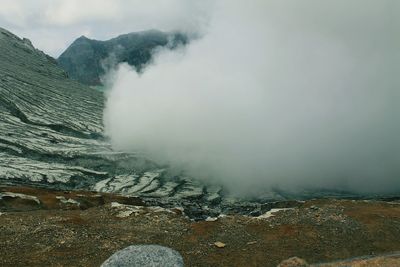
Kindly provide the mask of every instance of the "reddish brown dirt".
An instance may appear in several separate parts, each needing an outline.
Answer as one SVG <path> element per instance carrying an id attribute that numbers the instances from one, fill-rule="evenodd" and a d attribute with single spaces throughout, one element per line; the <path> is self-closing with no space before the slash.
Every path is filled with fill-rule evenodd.
<path id="1" fill-rule="evenodd" d="M 129 210 L 129 207 L 112 207 L 110 202 L 130 203 L 136 205 L 141 204 L 141 200 L 87 192 L 60 192 L 23 188 L 3 188 L 2 191 L 11 191 L 36 196 L 42 203 L 40 208 L 35 207 L 31 210 L 13 211 L 9 205 L 0 217 L 0 266 L 99 266 L 107 258 L 116 251 L 132 244 L 158 244 L 168 246 L 180 252 L 184 258 L 186 266 L 277 266 L 282 260 L 295 256 L 305 259 L 309 263 L 327 262 L 354 257 L 400 251 L 400 204 L 374 201 L 326 200 L 317 200 L 309 201 L 296 208 L 275 213 L 272 218 L 258 219 L 242 216 L 229 216 L 213 222 L 192 222 L 177 212 L 157 211 L 150 208 L 143 208 L 127 217 L 119 218 L 120 211 Z M 84 208 L 72 207 L 60 204 L 56 196 L 61 196 L 88 203 Z M 214 244 L 217 240 L 226 244 L 225 248 L 217 248 Z M 395 258 L 390 262 L 396 264 L 400 262 Z M 341 266 L 337 262 L 330 266 Z"/>

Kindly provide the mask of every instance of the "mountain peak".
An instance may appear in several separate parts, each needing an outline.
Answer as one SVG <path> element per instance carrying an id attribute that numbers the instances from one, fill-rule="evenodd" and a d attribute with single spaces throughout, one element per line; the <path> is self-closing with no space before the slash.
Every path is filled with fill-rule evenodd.
<path id="1" fill-rule="evenodd" d="M 166 46 L 172 49 L 178 44 L 187 44 L 187 39 L 183 34 L 163 32 L 155 29 L 145 30 L 146 31 L 134 32 L 120 35 L 114 38 L 104 41 L 90 39 L 83 35 L 77 39 L 62 53 L 58 59 L 59 64 L 69 75 L 69 77 L 88 85 L 101 85 L 101 78 L 106 72 L 102 63 L 112 54 L 116 56 L 116 64 L 125 62 L 134 67 L 140 72 L 151 59 L 153 50 L 158 47 Z M 172 41 L 173 45 L 169 45 Z M 107 66 L 112 68 L 114 66 Z"/>

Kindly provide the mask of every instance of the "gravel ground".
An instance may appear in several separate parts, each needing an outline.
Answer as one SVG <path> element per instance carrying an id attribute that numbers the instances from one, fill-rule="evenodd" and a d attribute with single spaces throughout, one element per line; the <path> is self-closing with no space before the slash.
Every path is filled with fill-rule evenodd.
<path id="1" fill-rule="evenodd" d="M 240 215 L 212 218 L 208 221 L 195 222 L 188 219 L 180 209 L 165 209 L 158 207 L 146 207 L 138 198 L 127 198 L 114 195 L 85 192 L 64 192 L 41 190 L 29 188 L 2 188 L 0 195 L 0 266 L 98 266 L 116 251 L 133 244 L 158 244 L 173 248 L 181 253 L 187 266 L 276 266 L 283 260 L 296 256 L 304 259 L 309 263 L 327 262 L 361 256 L 395 252 L 400 250 L 400 205 L 396 202 L 339 200 L 329 199 L 307 201 L 296 207 L 270 212 L 257 217 L 249 217 Z M 15 197 L 9 196 L 12 192 L 21 194 Z M 396 257 L 396 263 L 400 263 Z"/>

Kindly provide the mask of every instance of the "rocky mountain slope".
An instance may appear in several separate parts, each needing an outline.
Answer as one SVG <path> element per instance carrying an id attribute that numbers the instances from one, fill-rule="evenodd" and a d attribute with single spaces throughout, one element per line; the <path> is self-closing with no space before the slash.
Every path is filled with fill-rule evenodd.
<path id="1" fill-rule="evenodd" d="M 236 210 L 235 200 L 222 197 L 222 188 L 218 186 L 206 186 L 191 178 L 169 174 L 168 169 L 153 162 L 140 155 L 121 153 L 113 150 L 102 134 L 102 113 L 104 102 L 103 94 L 68 78 L 65 72 L 57 66 L 55 60 L 33 47 L 29 40 L 21 39 L 4 29 L 0 30 L 0 185 L 25 185 L 62 190 L 73 190 L 78 189 L 121 194 L 141 197 L 150 203 L 167 206 L 184 206 L 191 217 L 201 218 L 218 213 L 223 209 Z M 250 203 L 249 211 L 259 206 L 255 203 Z M 248 204 L 241 203 L 237 208 L 241 209 Z"/>
<path id="2" fill-rule="evenodd" d="M 174 48 L 179 44 L 184 44 L 188 41 L 184 35 L 177 33 L 166 33 L 154 30 L 138 32 L 121 35 L 115 38 L 105 41 L 93 40 L 83 36 L 75 40 L 60 56 L 57 60 L 59 64 L 68 74 L 71 78 L 88 85 L 101 85 L 101 78 L 104 74 L 106 69 L 111 67 L 118 63 L 125 62 L 134 67 L 139 71 L 151 60 L 152 53 L 156 48 L 166 46 L 170 48 Z"/>
<path id="3" fill-rule="evenodd" d="M 54 59 L 35 49 L 27 39 L 22 40 L 4 29 L 0 29 L 0 175 L 0 182 L 5 183 L 35 183 L 61 185 L 71 183 L 77 184 L 81 183 L 85 184 L 85 178 L 98 177 L 102 173 L 92 168 L 99 151 L 109 152 L 110 148 L 100 138 L 102 131 L 101 115 L 104 100 L 102 94 L 68 79 L 64 71 L 58 67 Z"/>

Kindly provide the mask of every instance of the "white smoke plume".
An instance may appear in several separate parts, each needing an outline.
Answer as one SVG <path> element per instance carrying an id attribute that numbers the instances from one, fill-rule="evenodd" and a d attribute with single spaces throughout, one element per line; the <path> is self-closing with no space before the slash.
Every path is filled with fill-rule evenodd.
<path id="1" fill-rule="evenodd" d="M 233 191 L 251 194 L 274 187 L 290 190 L 321 187 L 366 192 L 397 192 L 400 188 L 400 81 L 399 77 L 400 63 L 400 15 L 400 2 L 393 0 L 320 0 L 284 1 L 279 0 L 241 1 L 217 1 L 209 14 L 211 18 L 202 38 L 176 51 L 161 51 L 155 55 L 155 61 L 140 76 L 126 64 L 120 66 L 108 96 L 105 113 L 105 126 L 115 148 L 127 151 L 139 151 L 158 161 L 197 178 L 221 182 Z"/>

